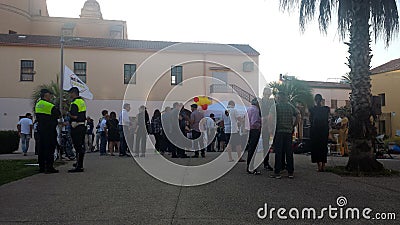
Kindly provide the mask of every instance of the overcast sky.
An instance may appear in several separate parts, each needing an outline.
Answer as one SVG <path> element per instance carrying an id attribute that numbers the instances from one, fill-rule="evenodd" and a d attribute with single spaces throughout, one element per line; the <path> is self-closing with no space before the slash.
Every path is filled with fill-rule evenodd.
<path id="1" fill-rule="evenodd" d="M 268 81 L 277 80 L 280 73 L 292 75 L 304 80 L 334 81 L 330 78 L 339 78 L 350 70 L 345 66 L 348 47 L 340 41 L 336 28 L 336 20 L 331 26 L 327 35 L 320 34 L 317 23 L 310 23 L 304 34 L 300 34 L 298 22 L 298 12 L 284 13 L 279 10 L 278 0 L 152 0 L 98 0 L 104 19 L 128 21 L 128 39 L 170 41 L 195 42 L 201 41 L 228 44 L 249 44 L 260 53 L 260 70 Z M 79 17 L 83 5 L 86 0 L 71 0 L 67 1 L 55 0 L 47 0 L 49 13 L 52 17 Z M 372 43 L 373 57 L 371 66 L 375 67 L 394 59 L 400 58 L 400 38 L 398 37 L 386 50 L 382 41 Z"/>

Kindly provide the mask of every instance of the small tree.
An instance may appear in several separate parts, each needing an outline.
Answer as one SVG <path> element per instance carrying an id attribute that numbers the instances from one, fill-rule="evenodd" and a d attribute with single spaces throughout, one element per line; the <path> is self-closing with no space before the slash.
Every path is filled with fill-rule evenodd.
<path id="1" fill-rule="evenodd" d="M 285 80 L 282 82 L 271 82 L 268 86 L 272 88 L 273 95 L 275 96 L 278 92 L 282 91 L 286 93 L 288 96 L 289 100 L 293 105 L 298 106 L 309 107 L 313 105 L 313 98 L 311 89 L 307 83 L 303 81 L 296 78 L 292 78 L 289 80 Z"/>
<path id="2" fill-rule="evenodd" d="M 59 107 L 60 97 L 59 99 L 60 93 L 59 85 L 56 82 L 52 81 L 51 80 L 50 84 L 42 84 L 36 87 L 33 91 L 31 96 L 32 102 L 32 107 L 34 108 L 37 102 L 40 98 L 40 93 L 41 89 L 47 89 L 53 93 L 54 94 L 54 98 L 52 99 L 52 103 L 56 105 L 56 107 Z M 68 97 L 66 92 L 63 92 L 63 107 L 62 112 L 64 112 L 68 111 Z"/>

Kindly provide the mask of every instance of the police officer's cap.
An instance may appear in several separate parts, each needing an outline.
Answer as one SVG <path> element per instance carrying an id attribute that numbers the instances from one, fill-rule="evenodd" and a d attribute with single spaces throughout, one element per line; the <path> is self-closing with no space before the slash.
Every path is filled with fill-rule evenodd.
<path id="1" fill-rule="evenodd" d="M 71 87 L 68 92 L 70 93 L 74 93 L 79 94 L 79 89 L 76 87 Z"/>

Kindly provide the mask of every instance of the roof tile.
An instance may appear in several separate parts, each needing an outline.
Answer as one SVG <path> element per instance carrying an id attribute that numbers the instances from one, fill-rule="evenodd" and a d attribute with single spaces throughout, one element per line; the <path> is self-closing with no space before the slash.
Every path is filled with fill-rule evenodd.
<path id="1" fill-rule="evenodd" d="M 258 52 L 250 46 L 246 44 L 232 44 L 224 45 L 226 44 L 203 43 L 177 42 L 157 41 L 136 40 L 116 39 L 90 38 L 85 37 L 73 37 L 77 41 L 67 41 L 65 42 L 64 46 L 85 48 L 97 48 L 120 49 L 143 50 L 158 51 L 168 47 L 175 51 L 185 51 L 205 53 L 223 53 L 238 54 L 243 53 L 252 56 L 258 56 L 260 52 Z M 0 34 L 0 45 L 6 46 L 6 45 L 29 46 L 39 46 L 56 47 L 60 46 L 60 36 L 27 35 L 19 34 Z M 65 37 L 66 40 L 70 37 Z M 25 38 L 18 38 L 23 36 Z"/>
<path id="2" fill-rule="evenodd" d="M 392 60 L 384 64 L 374 68 L 370 70 L 370 71 L 372 75 L 382 73 L 398 70 L 400 70 L 400 58 L 397 58 L 399 59 Z"/>

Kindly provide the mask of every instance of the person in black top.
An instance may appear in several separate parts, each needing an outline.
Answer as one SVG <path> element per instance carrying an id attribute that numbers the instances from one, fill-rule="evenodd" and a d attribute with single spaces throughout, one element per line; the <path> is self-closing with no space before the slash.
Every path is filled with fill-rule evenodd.
<path id="1" fill-rule="evenodd" d="M 111 111 L 109 120 L 106 123 L 108 137 L 108 148 L 111 156 L 114 156 L 114 148 L 116 153 L 117 152 L 119 151 L 118 149 L 119 145 L 120 137 L 118 126 L 119 122 L 117 118 L 116 120 L 116 113 Z"/>
<path id="2" fill-rule="evenodd" d="M 310 109 L 310 118 L 311 128 L 310 132 L 311 150 L 311 155 L 312 163 L 317 163 L 319 172 L 323 172 L 325 168 L 325 164 L 327 163 L 327 154 L 328 150 L 327 145 L 328 145 L 329 127 L 329 115 L 330 111 L 329 107 L 322 105 L 322 97 L 320 94 L 316 94 L 314 98 L 316 105 Z"/>
<path id="3" fill-rule="evenodd" d="M 73 145 L 77 154 L 77 163 L 75 164 L 75 168 L 68 171 L 72 173 L 75 172 L 83 172 L 83 161 L 85 153 L 85 149 L 84 144 L 86 129 L 85 123 L 86 117 L 86 106 L 85 102 L 79 95 L 79 89 L 76 87 L 72 87 L 69 91 L 71 102 L 69 114 L 71 119 L 71 134 Z"/>
<path id="4" fill-rule="evenodd" d="M 37 122 L 37 130 L 40 141 L 39 144 L 38 154 L 39 172 L 52 173 L 56 173 L 60 172 L 53 167 L 54 159 L 54 153 L 57 143 L 57 133 L 56 128 L 58 124 L 57 119 L 61 116 L 61 112 L 59 110 L 54 104 L 50 102 L 53 94 L 47 89 L 42 89 L 40 92 L 40 100 L 36 103 L 35 108 L 35 114 Z"/>

